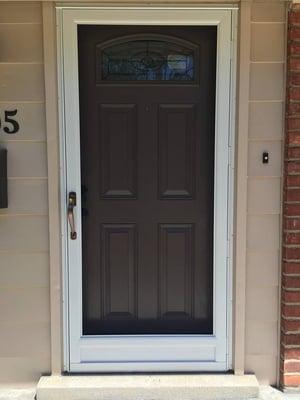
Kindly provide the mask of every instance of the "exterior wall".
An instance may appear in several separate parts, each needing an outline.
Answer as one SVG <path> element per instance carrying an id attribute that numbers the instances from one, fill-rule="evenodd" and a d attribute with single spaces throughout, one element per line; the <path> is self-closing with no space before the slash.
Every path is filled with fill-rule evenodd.
<path id="1" fill-rule="evenodd" d="M 278 351 L 279 289 L 281 198 L 282 151 L 284 108 L 285 40 L 285 24 L 286 14 L 284 2 L 253 2 L 251 12 L 250 77 L 248 149 L 248 175 L 247 238 L 246 285 L 245 371 L 250 372 L 255 372 L 261 383 L 276 384 L 279 366 Z M 268 151 L 270 159 L 269 164 L 262 164 L 262 155 L 263 151 Z"/>
<path id="2" fill-rule="evenodd" d="M 281 365 L 281 385 L 285 387 L 300 387 L 300 381 L 300 287 L 300 237 L 299 233 L 300 221 L 300 144 L 300 26 L 300 4 L 292 8 L 289 14 L 288 45 L 287 95 L 286 118 L 285 161 L 284 197 L 283 240 L 283 265 L 282 288 L 282 300 Z"/>
<path id="3" fill-rule="evenodd" d="M 0 330 L 1 334 L 0 351 L 0 383 L 7 384 L 37 381 L 40 375 L 50 371 L 49 253 L 48 234 L 46 131 L 45 121 L 41 6 L 39 2 L 29 3 L 25 1 L 18 3 L 0 1 L 0 35 L 1 39 L 0 50 L 0 112 L 2 116 L 5 109 L 17 109 L 21 128 L 19 133 L 11 136 L 0 133 L 0 145 L 8 148 L 9 167 L 9 210 L 0 210 Z M 250 69 L 250 98 L 246 100 L 249 111 L 249 121 L 247 143 L 248 152 L 247 193 L 247 228 L 246 282 L 245 371 L 255 373 L 262 383 L 276 383 L 278 370 L 278 330 L 280 242 L 281 185 L 283 113 L 284 91 L 285 1 L 253 2 L 249 21 L 250 35 L 250 50 L 248 62 Z M 270 152 L 270 163 L 262 166 L 261 155 L 265 150 Z M 53 325 L 53 332 L 62 327 Z M 238 136 L 243 136 L 246 132 L 238 132 Z"/>
<path id="4" fill-rule="evenodd" d="M 37 2 L 18 4 L 11 2 L 0 2 L 0 116 L 2 120 L 0 131 L 0 146 L 8 148 L 8 172 L 9 208 L 0 212 L 0 385 L 7 385 L 28 383 L 39 380 L 40 374 L 50 372 L 50 333 L 48 223 L 46 139 L 44 95 L 42 20 L 41 4 Z M 20 132 L 9 135 L 3 132 L 4 119 L 4 111 L 18 109 L 16 118 L 20 125 Z"/>

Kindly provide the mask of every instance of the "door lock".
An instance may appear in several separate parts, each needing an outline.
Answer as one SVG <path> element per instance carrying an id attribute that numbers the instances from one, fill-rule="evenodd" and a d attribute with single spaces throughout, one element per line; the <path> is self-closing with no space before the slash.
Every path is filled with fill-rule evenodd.
<path id="1" fill-rule="evenodd" d="M 69 192 L 68 199 L 68 219 L 70 227 L 70 236 L 71 240 L 73 240 L 77 239 L 77 233 L 75 229 L 74 206 L 75 207 L 76 205 L 76 192 Z"/>

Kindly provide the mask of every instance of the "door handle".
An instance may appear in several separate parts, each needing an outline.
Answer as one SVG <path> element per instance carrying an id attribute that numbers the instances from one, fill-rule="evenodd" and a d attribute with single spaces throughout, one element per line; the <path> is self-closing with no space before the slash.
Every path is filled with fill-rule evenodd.
<path id="1" fill-rule="evenodd" d="M 75 208 L 76 204 L 76 193 L 74 192 L 69 192 L 68 199 L 68 209 L 67 214 L 68 212 L 68 219 L 70 227 L 70 236 L 71 240 L 73 240 L 77 239 L 77 233 L 75 229 L 74 206 Z"/>

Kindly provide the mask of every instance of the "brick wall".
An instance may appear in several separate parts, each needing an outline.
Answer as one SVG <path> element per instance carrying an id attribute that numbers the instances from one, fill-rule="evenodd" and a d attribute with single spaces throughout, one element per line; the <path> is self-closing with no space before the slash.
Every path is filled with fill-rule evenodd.
<path id="1" fill-rule="evenodd" d="M 287 76 L 286 134 L 285 143 L 285 166 L 283 202 L 284 200 L 283 237 L 282 302 L 281 310 L 282 314 L 281 335 L 281 386 L 286 387 L 300 387 L 300 5 L 294 5 L 290 11 L 288 19 Z"/>

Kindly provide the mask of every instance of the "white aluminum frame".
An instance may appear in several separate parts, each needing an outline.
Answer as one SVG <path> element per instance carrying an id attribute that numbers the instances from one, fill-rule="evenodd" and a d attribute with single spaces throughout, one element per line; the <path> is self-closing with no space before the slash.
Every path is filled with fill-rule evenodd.
<path id="1" fill-rule="evenodd" d="M 71 372 L 189 371 L 224 371 L 232 368 L 232 257 L 234 152 L 235 112 L 236 37 L 237 11 L 236 7 L 225 7 L 135 6 L 63 6 L 57 6 L 58 66 L 59 85 L 60 143 L 61 177 L 62 231 L 64 302 L 64 370 Z M 69 240 L 69 228 L 67 224 L 66 194 L 71 191 L 77 191 L 77 210 L 81 210 L 80 151 L 77 33 L 78 24 L 111 25 L 180 25 L 217 26 L 217 52 L 215 138 L 214 269 L 214 335 L 126 335 L 82 336 L 82 313 L 81 238 L 81 212 L 75 212 L 76 226 L 78 237 L 75 241 Z"/>

